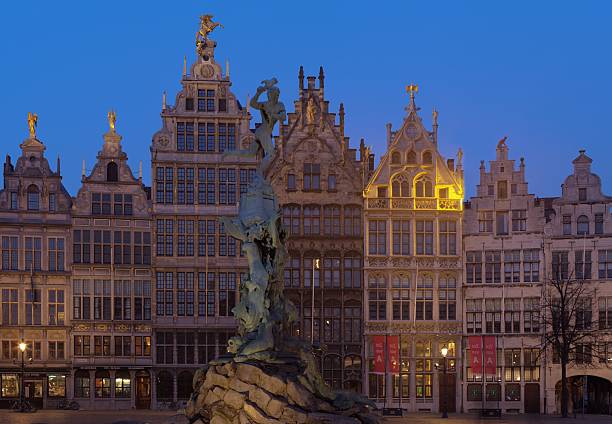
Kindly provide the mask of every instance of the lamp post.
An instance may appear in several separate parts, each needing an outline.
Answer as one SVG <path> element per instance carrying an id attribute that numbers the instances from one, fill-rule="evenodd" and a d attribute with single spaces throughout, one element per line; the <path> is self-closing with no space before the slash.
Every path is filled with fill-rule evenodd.
<path id="1" fill-rule="evenodd" d="M 314 311 L 315 303 L 315 269 L 319 270 L 320 264 L 320 258 L 313 258 L 312 263 L 311 286 L 312 291 L 311 296 L 311 345 L 314 346 L 314 323 L 315 315 Z"/>
<path id="2" fill-rule="evenodd" d="M 19 412 L 25 412 L 24 395 L 24 379 L 25 363 L 24 359 L 25 357 L 25 353 L 27 346 L 25 342 L 21 341 L 18 346 L 21 353 L 21 366 L 20 391 Z"/>
<path id="3" fill-rule="evenodd" d="M 442 369 L 443 371 L 443 382 L 442 386 L 444 387 L 443 406 L 442 411 L 442 418 L 448 418 L 447 407 L 447 401 L 448 393 L 446 385 L 446 372 L 447 370 L 446 357 L 448 353 L 448 349 L 446 346 L 441 348 L 441 350 L 443 365 Z"/>

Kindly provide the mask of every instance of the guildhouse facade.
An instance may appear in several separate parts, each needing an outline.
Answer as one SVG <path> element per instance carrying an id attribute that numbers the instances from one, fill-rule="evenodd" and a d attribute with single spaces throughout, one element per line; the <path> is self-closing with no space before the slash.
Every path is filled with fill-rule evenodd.
<path id="1" fill-rule="evenodd" d="M 321 66 L 316 87 L 316 77 L 307 76 L 305 85 L 303 68 L 299 67 L 299 97 L 294 103 L 296 110 L 288 115 L 288 121 L 280 126 L 279 136 L 276 141 L 277 154 L 269 170 L 270 178 L 282 208 L 283 223 L 288 235 L 287 249 L 289 254 L 285 266 L 285 293 L 297 308 L 299 317 L 293 328 L 294 335 L 300 336 L 321 348 L 320 363 L 323 376 L 331 387 L 361 392 L 363 367 L 362 344 L 363 325 L 362 240 L 362 191 L 369 172 L 370 154 L 362 142 L 358 159 L 356 149 L 350 148 L 349 141 L 344 132 L 345 111 L 342 103 L 337 114 L 329 111 L 329 103 L 324 97 L 325 77 Z"/>
<path id="2" fill-rule="evenodd" d="M 46 147 L 36 136 L 36 116 L 30 115 L 30 136 L 20 144 L 21 155 L 14 164 L 7 154 L 4 166 L 4 186 L 0 194 L 0 249 L 1 253 L 0 294 L 0 407 L 5 408 L 20 397 L 21 383 L 18 364 L 24 359 L 28 369 L 23 381 L 24 396 L 36 407 L 53 407 L 59 399 L 64 398 L 69 390 L 70 360 L 70 320 L 67 311 L 70 277 L 70 264 L 67 258 L 70 252 L 71 198 L 62 183 L 59 158 L 56 170 L 52 170 L 44 154 Z M 18 345 L 23 342 L 27 345 L 25 351 L 21 352 Z"/>
<path id="3" fill-rule="evenodd" d="M 449 411 L 454 411 L 460 397 L 458 371 L 461 365 L 462 311 L 460 291 L 463 279 L 461 255 L 461 244 L 463 201 L 463 175 L 460 151 L 457 163 L 452 159 L 444 160 L 438 149 L 437 113 L 434 109 L 432 131 L 427 130 L 418 114 L 414 96 L 416 89 L 410 85 L 410 101 L 404 121 L 398 130 L 393 131 L 391 124 L 387 124 L 387 150 L 364 190 L 364 241 L 365 249 L 364 274 L 365 296 L 365 338 L 367 365 L 366 393 L 381 406 L 405 408 L 410 411 L 441 411 L 441 392 L 447 395 Z M 390 355 L 388 351 L 377 351 L 376 339 L 386 337 L 386 349 L 396 351 Z M 389 361 L 376 362 L 388 355 Z M 446 357 L 442 357 L 442 348 L 446 348 Z"/>
<path id="4" fill-rule="evenodd" d="M 191 396 L 193 375 L 197 369 L 225 352 L 228 338 L 234 334 L 236 326 L 231 310 L 236 305 L 240 278 L 248 268 L 237 240 L 227 235 L 219 221 L 219 216 L 237 216 L 239 199 L 254 175 L 256 159 L 225 154 L 239 148 L 245 149 L 254 138 L 249 128 L 249 110 L 242 107 L 233 93 L 227 67 L 224 75 L 215 58 L 216 41 L 209 39 L 203 43 L 195 61 L 187 71 L 186 61 L 181 82 L 182 89 L 177 93 L 174 105 L 166 104 L 165 94 L 161 113 L 162 127 L 153 137 L 151 149 L 154 250 L 153 327 L 154 384 L 152 388 L 154 405 L 162 407 L 178 401 L 185 401 Z"/>
<path id="5" fill-rule="evenodd" d="M 482 372 L 474 372 L 470 366 L 471 353 L 467 345 L 464 354 L 464 376 L 463 395 L 465 412 L 484 408 L 500 409 L 504 412 L 539 413 L 543 408 L 545 396 L 545 377 L 542 365 L 546 358 L 540 354 L 543 328 L 540 321 L 540 308 L 545 278 L 544 223 L 544 201 L 529 193 L 525 173 L 525 163 L 522 157 L 517 167 L 516 161 L 508 157 L 509 149 L 504 138 L 497 144 L 495 160 L 490 161 L 488 171 L 483 160 L 480 167 L 480 181 L 476 188 L 476 195 L 466 202 L 463 223 L 463 252 L 465 272 L 463 294 L 463 332 L 467 337 L 494 336 L 496 341 L 497 371 L 483 379 Z"/>
<path id="6" fill-rule="evenodd" d="M 127 156 L 121 145 L 122 137 L 115 131 L 115 112 L 109 112 L 110 130 L 103 135 L 104 142 L 91 172 L 87 175 L 84 167 L 81 187 L 74 201 L 72 212 L 72 253 L 71 310 L 72 322 L 71 345 L 73 398 L 85 409 L 116 409 L 149 408 L 151 400 L 152 368 L 151 338 L 152 334 L 152 280 L 151 267 L 152 223 L 149 191 L 143 185 L 141 172 L 136 179 L 127 163 Z"/>

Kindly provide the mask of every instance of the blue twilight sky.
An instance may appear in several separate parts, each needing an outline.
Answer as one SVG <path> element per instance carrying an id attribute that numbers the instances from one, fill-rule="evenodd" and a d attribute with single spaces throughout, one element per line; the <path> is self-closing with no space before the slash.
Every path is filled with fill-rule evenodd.
<path id="1" fill-rule="evenodd" d="M 612 78 L 612 1 L 377 1 L 149 1 L 16 1 L 3 3 L 0 18 L 1 61 L 0 154 L 19 155 L 18 145 L 27 135 L 26 113 L 31 110 L 39 114 L 38 136 L 47 146 L 47 157 L 53 162 L 60 153 L 65 185 L 74 196 L 78 188 L 82 158 L 90 170 L 107 128 L 106 111 L 115 107 L 118 117 L 117 127 L 135 173 L 140 160 L 144 162 L 145 180 L 150 185 L 149 148 L 152 134 L 160 128 L 161 91 L 167 90 L 172 103 L 179 84 L 184 54 L 194 60 L 194 38 L 200 13 L 209 12 L 226 27 L 213 33 L 218 43 L 216 58 L 222 65 L 229 58 L 234 91 L 243 102 L 262 79 L 275 75 L 279 79 L 282 99 L 291 111 L 297 94 L 297 70 L 303 64 L 307 75 L 316 75 L 320 64 L 326 69 L 326 96 L 335 111 L 342 100 L 346 109 L 346 133 L 355 147 L 363 136 L 379 158 L 385 149 L 385 122 L 400 126 L 408 99 L 403 87 L 412 81 L 420 85 L 417 103 L 428 128 L 433 105 L 439 110 L 439 138 L 442 155 L 454 156 L 459 146 L 463 147 L 467 195 L 474 194 L 480 159 L 494 159 L 496 142 L 507 134 L 511 158 L 525 157 L 530 191 L 541 196 L 557 195 L 579 148 L 586 148 L 608 193 L 612 193 L 612 169 L 604 159 L 612 153 L 611 116 Z"/>

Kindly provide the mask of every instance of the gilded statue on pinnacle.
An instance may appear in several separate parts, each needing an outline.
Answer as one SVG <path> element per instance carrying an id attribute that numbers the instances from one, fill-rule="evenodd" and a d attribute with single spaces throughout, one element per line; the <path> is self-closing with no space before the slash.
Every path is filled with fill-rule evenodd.
<path id="1" fill-rule="evenodd" d="M 214 15 L 206 14 L 200 16 L 200 27 L 196 34 L 196 48 L 199 55 L 202 56 L 204 55 L 204 49 L 206 45 L 208 38 L 208 34 L 212 32 L 217 26 L 224 27 L 220 23 L 211 21 Z"/>
<path id="2" fill-rule="evenodd" d="M 28 112 L 27 120 L 28 122 L 29 132 L 31 140 L 36 138 L 36 129 L 38 118 L 37 114 L 36 113 Z"/>

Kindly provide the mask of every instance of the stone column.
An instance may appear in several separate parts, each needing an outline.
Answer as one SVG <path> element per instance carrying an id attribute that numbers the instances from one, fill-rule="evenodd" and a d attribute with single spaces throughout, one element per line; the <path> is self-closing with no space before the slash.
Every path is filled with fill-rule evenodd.
<path id="1" fill-rule="evenodd" d="M 89 370 L 89 374 L 90 378 L 89 380 L 90 394 L 90 407 L 93 407 L 95 400 L 95 370 Z"/>
<path id="2" fill-rule="evenodd" d="M 151 396 L 151 404 L 150 408 L 152 409 L 156 409 L 158 408 L 157 403 L 157 395 L 156 391 L 157 387 L 157 377 L 155 372 L 152 368 L 150 372 Z"/>
<path id="3" fill-rule="evenodd" d="M 172 372 L 173 384 L 173 402 L 177 402 L 178 400 L 178 389 L 177 374 L 176 370 L 173 370 Z"/>
<path id="4" fill-rule="evenodd" d="M 115 394 L 115 384 L 116 370 L 110 370 L 110 393 L 110 399 L 112 407 L 112 409 L 116 409 Z"/>
<path id="5" fill-rule="evenodd" d="M 136 375 L 136 371 L 132 369 L 132 370 L 129 371 L 130 377 L 131 399 L 130 405 L 133 410 L 136 406 L 136 396 L 137 386 Z"/>

